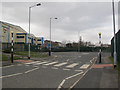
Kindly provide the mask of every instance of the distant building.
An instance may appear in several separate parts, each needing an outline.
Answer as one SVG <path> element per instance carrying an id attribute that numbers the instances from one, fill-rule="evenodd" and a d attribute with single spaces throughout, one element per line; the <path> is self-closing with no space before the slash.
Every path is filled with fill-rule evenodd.
<path id="1" fill-rule="evenodd" d="M 16 43 L 27 43 L 27 40 L 28 36 L 27 38 L 27 32 L 20 27 L 16 25 L 14 25 L 4 22 L 2 22 L 2 43 L 11 43 L 11 32 L 13 32 L 13 41 Z"/>
<path id="2" fill-rule="evenodd" d="M 28 44 L 30 39 L 30 43 L 34 45 L 43 45 L 44 43 L 44 38 L 42 37 L 36 37 L 32 34 L 31 33 L 29 38 L 29 34 L 23 29 L 19 26 L 11 24 L 4 22 L 2 22 L 0 21 L 2 24 L 2 43 L 11 43 L 11 32 L 13 32 L 13 39 L 14 43 L 19 44 Z"/>
<path id="3" fill-rule="evenodd" d="M 36 37 L 36 44 L 42 46 L 44 46 L 44 38 L 42 37 Z"/>
<path id="4" fill-rule="evenodd" d="M 51 47 L 54 48 L 65 47 L 66 45 L 61 43 L 61 42 L 54 41 L 56 42 L 52 41 L 51 42 Z M 45 40 L 44 43 L 44 47 L 49 48 L 50 44 L 50 40 Z"/>
<path id="5" fill-rule="evenodd" d="M 72 43 L 68 43 L 67 42 L 66 47 L 70 47 L 68 48 L 72 47 Z"/>
<path id="6" fill-rule="evenodd" d="M 36 37 L 32 34 L 31 33 L 29 38 L 29 34 L 23 29 L 19 26 L 4 22 L 0 21 L 0 23 L 2 27 L 2 41 L 1 39 L 2 43 L 2 46 L 3 50 L 7 48 L 10 48 L 11 46 L 11 44 L 10 44 L 12 40 L 11 39 L 11 32 L 13 32 L 13 39 L 15 51 L 16 50 L 20 49 L 18 50 L 24 50 L 25 43 L 26 44 L 28 44 L 30 39 L 30 42 L 32 45 L 36 45 L 43 46 L 44 44 L 44 38 L 42 37 Z"/>

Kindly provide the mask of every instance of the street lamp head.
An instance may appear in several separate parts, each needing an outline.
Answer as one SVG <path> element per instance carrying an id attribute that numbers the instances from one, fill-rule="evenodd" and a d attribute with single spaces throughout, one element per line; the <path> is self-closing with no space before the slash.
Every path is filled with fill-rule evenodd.
<path id="1" fill-rule="evenodd" d="M 53 19 L 57 19 L 59 18 L 55 18 Z"/>
<path id="2" fill-rule="evenodd" d="M 38 3 L 37 6 L 40 6 L 41 4 L 42 3 Z"/>

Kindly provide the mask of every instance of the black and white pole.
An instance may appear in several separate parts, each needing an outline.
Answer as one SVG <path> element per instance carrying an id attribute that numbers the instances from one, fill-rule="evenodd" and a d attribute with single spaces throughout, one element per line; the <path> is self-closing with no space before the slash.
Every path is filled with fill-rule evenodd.
<path id="1" fill-rule="evenodd" d="M 101 63 L 101 54 L 102 50 L 101 37 L 101 33 L 99 33 L 99 43 L 100 47 L 99 52 L 99 63 Z"/>
<path id="2" fill-rule="evenodd" d="M 12 39 L 11 44 L 11 63 L 13 63 L 13 32 L 11 32 L 11 41 Z"/>

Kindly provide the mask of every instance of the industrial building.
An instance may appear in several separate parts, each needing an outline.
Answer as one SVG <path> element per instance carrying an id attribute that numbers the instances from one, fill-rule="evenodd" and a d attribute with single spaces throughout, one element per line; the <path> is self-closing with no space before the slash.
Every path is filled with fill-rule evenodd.
<path id="1" fill-rule="evenodd" d="M 8 46 L 11 42 L 11 32 L 13 32 L 13 40 L 14 44 L 28 44 L 29 43 L 29 39 L 31 44 L 32 45 L 36 45 L 43 46 L 44 44 L 44 38 L 42 37 L 35 37 L 32 33 L 29 38 L 29 34 L 23 29 L 19 26 L 4 22 L 0 21 L 0 22 L 2 25 L 1 24 L 2 28 L 2 39 L 3 49 L 6 48 L 8 48 Z"/>

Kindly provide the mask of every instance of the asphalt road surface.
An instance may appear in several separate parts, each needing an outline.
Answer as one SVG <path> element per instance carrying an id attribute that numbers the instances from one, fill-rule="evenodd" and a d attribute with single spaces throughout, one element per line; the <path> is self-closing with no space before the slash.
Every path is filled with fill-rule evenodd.
<path id="1" fill-rule="evenodd" d="M 75 84 L 76 86 L 77 81 L 85 75 L 94 63 L 96 59 L 97 55 L 97 53 L 87 52 L 57 52 L 51 54 L 55 57 L 54 58 L 46 60 L 42 60 L 34 61 L 29 63 L 19 64 L 2 67 L 2 77 L 1 76 L 0 78 L 2 78 L 2 83 L 3 88 L 53 88 L 59 90 L 59 88 L 72 88 Z"/>

